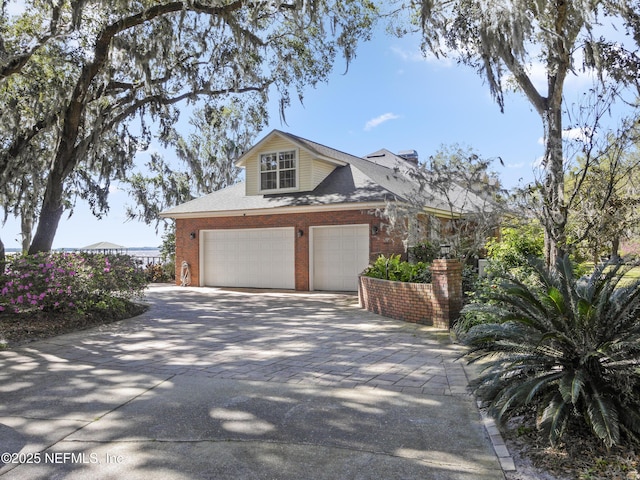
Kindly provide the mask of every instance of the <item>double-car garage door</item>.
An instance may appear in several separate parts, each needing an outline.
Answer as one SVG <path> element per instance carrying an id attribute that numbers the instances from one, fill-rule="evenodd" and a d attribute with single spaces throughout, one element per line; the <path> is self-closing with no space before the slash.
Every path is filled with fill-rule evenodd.
<path id="1" fill-rule="evenodd" d="M 295 250 L 296 230 L 290 226 L 281 228 L 231 229 L 203 231 L 201 241 L 201 254 L 202 262 L 201 279 L 203 285 L 215 286 L 287 289 L 295 289 Z M 310 288 L 314 290 L 345 291 L 353 291 L 357 289 L 357 276 L 369 263 L 369 238 L 367 225 L 346 225 L 342 226 L 313 227 L 309 228 L 309 272 Z"/>
<path id="2" fill-rule="evenodd" d="M 281 228 L 216 230 L 202 232 L 202 249 L 204 285 L 213 286 L 295 289 L 295 252 L 294 247 L 295 237 L 294 228 Z"/>

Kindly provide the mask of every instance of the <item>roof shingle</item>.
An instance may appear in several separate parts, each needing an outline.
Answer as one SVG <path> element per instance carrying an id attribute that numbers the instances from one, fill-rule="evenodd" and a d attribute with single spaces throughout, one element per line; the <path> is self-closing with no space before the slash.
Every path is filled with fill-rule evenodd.
<path id="1" fill-rule="evenodd" d="M 416 165 L 384 149 L 375 152 L 363 158 L 355 156 L 285 132 L 274 130 L 270 135 L 276 134 L 283 136 L 301 147 L 313 152 L 316 156 L 336 161 L 344 166 L 337 166 L 313 191 L 305 192 L 246 196 L 244 183 L 240 183 L 187 202 L 162 212 L 160 216 L 169 217 L 195 216 L 201 214 L 215 215 L 225 212 L 252 211 L 290 207 L 313 206 L 326 206 L 342 204 L 383 204 L 389 201 L 405 202 L 411 199 L 420 198 L 425 207 L 449 213 L 452 208 L 460 213 L 464 210 L 464 203 L 472 193 L 454 185 L 448 193 L 446 199 L 431 192 L 424 192 L 415 178 Z"/>

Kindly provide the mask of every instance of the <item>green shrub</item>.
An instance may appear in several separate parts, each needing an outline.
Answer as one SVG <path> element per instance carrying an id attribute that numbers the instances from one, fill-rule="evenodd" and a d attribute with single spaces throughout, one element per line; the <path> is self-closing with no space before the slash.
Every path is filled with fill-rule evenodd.
<path id="1" fill-rule="evenodd" d="M 495 318 L 484 311 L 484 307 L 477 308 L 472 304 L 477 304 L 484 305 L 494 303 L 490 298 L 496 288 L 498 288 L 497 281 L 493 276 L 484 276 L 482 277 L 477 277 L 473 285 L 464 290 L 465 298 L 465 305 L 462 310 L 454 325 L 455 332 L 459 336 L 466 334 L 471 327 L 485 323 L 493 323 Z M 464 286 L 464 276 L 463 278 L 463 288 Z"/>
<path id="2" fill-rule="evenodd" d="M 476 290 L 479 279 L 479 275 L 475 268 L 470 265 L 464 265 L 462 272 L 462 287 L 463 297 L 467 298 Z"/>
<path id="3" fill-rule="evenodd" d="M 487 242 L 486 247 L 488 263 L 485 268 L 485 276 L 478 278 L 473 283 L 471 275 L 465 282 L 465 274 L 463 270 L 463 290 L 468 304 L 478 303 L 482 305 L 493 303 L 490 298 L 500 282 L 499 278 L 505 275 L 514 276 L 529 286 L 535 283 L 535 275 L 529 261 L 533 258 L 539 258 L 543 255 L 544 241 L 544 235 L 542 229 L 534 224 L 523 224 L 517 228 L 511 227 L 502 229 L 500 239 L 492 238 Z M 464 307 L 455 325 L 456 333 L 461 336 L 466 333 L 472 326 L 493 322 L 493 317 L 485 313 L 482 308 Z"/>
<path id="4" fill-rule="evenodd" d="M 74 254 L 81 256 L 89 270 L 88 274 L 81 278 L 86 295 L 99 297 L 106 296 L 113 296 L 125 299 L 132 299 L 141 297 L 148 283 L 144 271 L 139 268 L 136 258 L 125 254 L 110 255 L 89 253 Z"/>
<path id="5" fill-rule="evenodd" d="M 95 311 L 108 312 L 113 316 L 123 315 L 126 311 L 128 307 L 128 301 L 122 298 L 106 296 L 99 299 L 88 299 L 82 303 L 82 311 Z"/>
<path id="6" fill-rule="evenodd" d="M 162 283 L 171 282 L 175 280 L 175 263 L 172 261 L 167 263 L 161 264 L 155 264 L 151 263 L 147 264 L 144 268 L 146 278 L 148 282 L 157 283 Z"/>
<path id="7" fill-rule="evenodd" d="M 546 432 L 551 443 L 557 442 L 566 431 L 568 425 L 577 424 L 588 429 L 607 446 L 619 443 L 623 434 L 636 439 L 640 434 L 640 280 L 630 283 L 620 283 L 625 271 L 620 264 L 609 264 L 596 269 L 589 278 L 576 279 L 572 262 L 566 257 L 559 260 L 555 270 L 547 270 L 541 261 L 533 261 L 530 266 L 537 280 L 529 285 L 506 273 L 501 284 L 489 289 L 485 297 L 490 303 L 474 303 L 464 307 L 491 318 L 491 322 L 471 327 L 460 339 L 470 347 L 469 357 L 472 362 L 482 361 L 484 372 L 472 384 L 477 394 L 490 402 L 491 413 L 501 421 L 532 407 L 537 414 L 538 426 Z"/>
<path id="8" fill-rule="evenodd" d="M 439 258 L 440 252 L 440 247 L 433 244 L 429 242 L 425 242 L 409 247 L 408 251 L 409 255 L 409 259 L 413 262 L 421 262 L 431 264 L 435 258 Z"/>
<path id="9" fill-rule="evenodd" d="M 422 283 L 431 283 L 431 271 L 429 265 L 423 262 L 418 262 L 414 264 L 401 260 L 399 255 L 392 255 L 388 258 L 382 255 L 377 258 L 375 262 L 364 271 L 362 275 L 370 277 L 395 281 Z"/>
<path id="10" fill-rule="evenodd" d="M 499 266 L 501 270 L 506 270 L 521 267 L 525 267 L 529 264 L 528 259 L 532 257 L 542 257 L 544 249 L 544 234 L 541 228 L 535 225 L 523 225 L 517 228 L 506 228 L 502 229 L 500 239 L 490 239 L 486 245 L 487 254 L 494 268 Z"/>

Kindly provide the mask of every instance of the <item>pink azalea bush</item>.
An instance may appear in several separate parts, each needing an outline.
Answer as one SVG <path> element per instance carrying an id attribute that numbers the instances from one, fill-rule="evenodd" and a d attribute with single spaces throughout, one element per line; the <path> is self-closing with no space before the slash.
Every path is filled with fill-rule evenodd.
<path id="1" fill-rule="evenodd" d="M 4 272 L 0 272 L 0 312 L 6 311 L 18 313 L 36 310 L 52 311 L 59 310 L 83 310 L 100 306 L 107 307 L 114 299 L 129 300 L 141 296 L 146 285 L 145 273 L 137 266 L 134 258 L 127 255 L 108 255 L 81 253 L 41 253 L 33 255 L 8 257 Z"/>

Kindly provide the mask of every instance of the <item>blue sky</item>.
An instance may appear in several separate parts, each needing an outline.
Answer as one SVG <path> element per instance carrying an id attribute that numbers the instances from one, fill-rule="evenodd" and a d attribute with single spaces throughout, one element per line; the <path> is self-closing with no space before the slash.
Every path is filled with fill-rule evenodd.
<path id="1" fill-rule="evenodd" d="M 506 187 L 533 180 L 534 165 L 543 153 L 541 139 L 543 132 L 540 118 L 523 96 L 517 93 L 507 95 L 504 115 L 490 96 L 488 87 L 476 72 L 451 60 L 426 59 L 421 55 L 418 37 L 395 38 L 382 32 L 370 42 L 361 45 L 345 76 L 345 61 L 339 61 L 328 83 L 306 90 L 303 106 L 295 100 L 286 112 L 287 125 L 280 123 L 276 101 L 271 112 L 270 124 L 261 136 L 275 127 L 352 154 L 362 156 L 382 148 L 396 152 L 415 148 L 422 159 L 426 159 L 443 145 L 458 144 L 471 147 L 484 158 L 501 158 L 505 166 L 495 163 L 495 168 Z M 85 205 L 78 205 L 71 219 L 61 221 L 53 248 L 79 247 L 100 241 L 109 241 L 129 247 L 158 246 L 162 241 L 155 229 L 137 222 L 125 222 L 124 205 L 130 201 L 124 192 L 117 190 L 111 194 L 111 212 L 102 221 L 92 217 Z M 2 229 L 2 238 L 6 247 L 19 247 L 19 223 L 10 221 Z M 575 76 L 567 82 L 567 98 L 585 89 L 587 80 Z M 140 154 L 140 163 L 144 162 L 148 156 Z"/>

